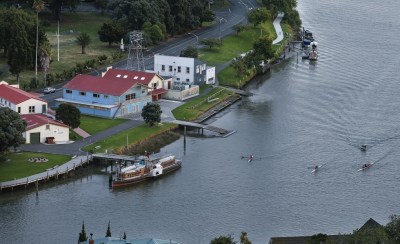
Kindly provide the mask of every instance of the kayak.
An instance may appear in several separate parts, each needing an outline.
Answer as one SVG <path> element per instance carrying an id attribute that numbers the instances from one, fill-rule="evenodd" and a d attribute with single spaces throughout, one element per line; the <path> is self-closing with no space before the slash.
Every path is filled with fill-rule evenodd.
<path id="1" fill-rule="evenodd" d="M 366 167 L 362 166 L 359 170 L 358 168 L 358 171 L 362 171 L 368 169 L 374 165 L 374 163 L 368 163 Z"/>
<path id="2" fill-rule="evenodd" d="M 318 171 L 322 166 L 323 165 L 316 165 L 318 166 L 311 171 L 313 173 Z"/>

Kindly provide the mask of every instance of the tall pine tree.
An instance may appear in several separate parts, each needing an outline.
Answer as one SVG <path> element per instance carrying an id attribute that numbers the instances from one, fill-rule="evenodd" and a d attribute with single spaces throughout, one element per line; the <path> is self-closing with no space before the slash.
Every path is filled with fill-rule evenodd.
<path id="1" fill-rule="evenodd" d="M 78 243 L 82 242 L 87 241 L 87 236 L 85 230 L 84 221 L 82 224 L 82 230 L 79 234 L 79 236 Z"/>

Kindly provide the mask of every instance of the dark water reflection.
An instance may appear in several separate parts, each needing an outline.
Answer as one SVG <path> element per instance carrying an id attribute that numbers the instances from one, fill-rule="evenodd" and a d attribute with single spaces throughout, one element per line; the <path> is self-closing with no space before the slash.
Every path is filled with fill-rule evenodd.
<path id="1" fill-rule="evenodd" d="M 398 192 L 399 178 L 400 98 L 399 66 L 400 58 L 396 51 L 400 49 L 400 44 L 394 40 L 400 39 L 398 2 L 394 0 L 379 1 L 312 0 L 298 2 L 304 25 L 314 33 L 319 43 L 320 55 L 316 65 L 300 60 L 296 63 L 296 55 L 273 68 L 270 76 L 247 87 L 254 95 L 245 99 L 214 119 L 213 125 L 238 131 L 228 138 L 210 138 L 188 137 L 185 144 L 183 138 L 162 149 L 162 153 L 173 153 L 183 159 L 184 165 L 181 170 L 159 180 L 116 191 L 108 190 L 108 176 L 96 173 L 82 176 L 65 184 L 44 187 L 37 198 L 34 192 L 0 195 L 1 232 L 4 243 L 75 243 L 83 220 L 87 231 L 97 237 L 104 236 L 110 220 L 113 236 L 119 236 L 126 232 L 129 237 L 152 237 L 175 240 L 182 243 L 208 243 L 213 237 L 233 233 L 237 239 L 241 231 L 247 231 L 252 243 L 266 243 L 271 236 L 306 235 L 321 232 L 332 234 L 348 232 L 360 227 L 370 217 L 385 225 L 389 215 L 400 212 Z M 370 170 L 357 172 L 360 164 L 370 160 L 376 163 Z M 316 162 L 324 165 L 316 175 L 311 173 L 311 168 Z M 240 156 L 253 154 L 256 158 L 250 164 Z M 357 147 L 366 143 L 370 148 L 364 154 Z"/>

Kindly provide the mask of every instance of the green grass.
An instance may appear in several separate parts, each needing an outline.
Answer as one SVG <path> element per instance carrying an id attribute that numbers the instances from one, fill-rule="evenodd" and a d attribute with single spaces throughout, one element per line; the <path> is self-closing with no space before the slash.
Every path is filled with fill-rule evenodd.
<path id="1" fill-rule="evenodd" d="M 10 153 L 0 157 L 0 182 L 2 182 L 28 177 L 32 175 L 46 171 L 46 169 L 53 167 L 56 165 L 61 165 L 69 161 L 71 157 L 66 155 L 50 154 L 45 153 L 27 152 L 23 152 L 19 153 Z M 29 162 L 28 159 L 33 157 L 39 157 L 46 158 L 49 160 L 48 162 L 38 163 Z"/>
<path id="2" fill-rule="evenodd" d="M 100 41 L 97 32 L 105 21 L 111 19 L 106 15 L 91 13 L 63 13 L 63 20 L 60 24 L 60 61 L 57 61 L 57 23 L 54 18 L 50 13 L 40 13 L 39 17 L 42 21 L 47 20 L 52 24 L 45 29 L 47 37 L 52 47 L 52 61 L 50 65 L 49 73 L 62 73 L 62 71 L 75 67 L 76 63 L 82 63 L 90 59 L 95 59 L 102 55 L 105 55 L 109 57 L 105 66 L 113 62 L 111 59 L 112 54 L 118 51 L 119 46 L 115 44 L 111 47 L 108 47 L 108 43 L 104 43 Z M 92 42 L 86 49 L 87 54 L 81 54 L 81 47 L 76 42 L 77 34 L 85 32 L 91 36 Z M 34 69 L 23 71 L 20 75 L 21 79 L 20 84 L 29 83 L 30 79 L 34 77 Z M 10 83 L 15 83 L 17 78 L 6 72 L 4 74 L 0 74 L 0 78 Z M 8 60 L 1 55 L 0 56 L 0 68 L 5 66 Z M 41 83 L 42 79 L 42 71 L 39 69 L 38 77 Z"/>
<path id="3" fill-rule="evenodd" d="M 238 89 L 242 88 L 248 81 L 254 77 L 256 73 L 255 72 L 257 71 L 253 70 L 249 71 L 247 75 L 242 77 L 237 77 L 234 69 L 232 66 L 228 66 L 228 67 L 224 69 L 220 72 L 217 75 L 219 82 L 220 85 L 232 87 Z"/>
<path id="4" fill-rule="evenodd" d="M 129 145 L 135 144 L 160 134 L 166 131 L 169 131 L 177 128 L 177 124 L 167 123 L 162 123 L 164 124 L 153 127 L 150 127 L 145 124 L 119 133 L 85 147 L 81 149 L 85 151 L 104 152 L 107 150 L 107 152 L 118 152 L 120 147 L 126 147 L 127 137 Z M 100 146 L 100 149 L 96 150 L 95 147 Z"/>
<path id="5" fill-rule="evenodd" d="M 69 129 L 69 137 L 71 141 L 79 141 L 83 138 L 78 134 L 72 129 Z"/>
<path id="6" fill-rule="evenodd" d="M 240 32 L 237 36 L 236 34 L 223 38 L 223 45 L 219 47 L 208 48 L 204 48 L 200 50 L 200 59 L 206 62 L 210 65 L 216 65 L 221 64 L 233 59 L 241 54 L 251 50 L 253 46 L 253 42 L 262 35 L 267 35 L 274 39 L 276 38 L 276 34 L 273 27 L 272 22 L 266 22 L 258 27 L 248 26 L 247 30 Z"/>
<path id="7" fill-rule="evenodd" d="M 233 92 L 228 90 L 224 88 L 219 87 L 215 88 L 207 94 L 199 97 L 184 104 L 172 110 L 172 112 L 176 119 L 180 120 L 191 121 L 197 118 L 202 114 L 234 94 Z M 212 95 L 219 93 L 219 94 L 214 96 Z M 208 97 L 210 99 L 208 102 Z"/>
<path id="8" fill-rule="evenodd" d="M 102 118 L 84 115 L 81 115 L 81 119 L 80 128 L 82 129 L 91 135 L 95 134 L 99 132 L 115 126 L 120 124 L 126 121 L 126 119 L 119 119 L 121 118 L 116 119 L 112 119 Z"/>

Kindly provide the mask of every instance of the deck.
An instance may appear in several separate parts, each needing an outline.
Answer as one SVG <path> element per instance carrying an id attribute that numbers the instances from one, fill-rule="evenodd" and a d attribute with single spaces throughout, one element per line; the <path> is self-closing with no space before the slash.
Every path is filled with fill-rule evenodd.
<path id="1" fill-rule="evenodd" d="M 223 128 L 213 126 L 199 123 L 193 122 L 183 121 L 179 120 L 175 120 L 171 122 L 179 125 L 196 128 L 203 130 L 206 130 L 218 133 L 220 136 L 225 137 L 226 137 L 236 132 L 237 131 L 223 129 Z"/>

